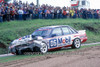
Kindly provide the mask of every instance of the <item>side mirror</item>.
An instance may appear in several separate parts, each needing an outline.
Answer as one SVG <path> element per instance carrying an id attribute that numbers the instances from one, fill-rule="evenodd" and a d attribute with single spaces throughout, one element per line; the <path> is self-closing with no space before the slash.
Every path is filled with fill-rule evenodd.
<path id="1" fill-rule="evenodd" d="M 51 37 L 53 37 L 58 36 L 56 34 L 52 34 Z"/>

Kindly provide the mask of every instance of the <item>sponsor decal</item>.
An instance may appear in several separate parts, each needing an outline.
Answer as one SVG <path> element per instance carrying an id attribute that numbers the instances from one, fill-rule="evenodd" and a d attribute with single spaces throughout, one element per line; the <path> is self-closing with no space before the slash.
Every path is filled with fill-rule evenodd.
<path id="1" fill-rule="evenodd" d="M 63 40 L 63 44 L 67 43 L 66 42 L 64 38 Z"/>
<path id="2" fill-rule="evenodd" d="M 57 47 L 58 44 L 60 44 L 59 47 L 61 45 L 62 46 L 68 44 L 70 44 L 71 40 L 71 39 L 70 35 L 69 37 L 59 38 L 57 38 L 49 40 L 49 44 L 50 48 Z M 62 44 L 63 44 L 64 45 L 62 45 Z"/>
<path id="3" fill-rule="evenodd" d="M 22 38 L 19 38 L 20 41 Z"/>

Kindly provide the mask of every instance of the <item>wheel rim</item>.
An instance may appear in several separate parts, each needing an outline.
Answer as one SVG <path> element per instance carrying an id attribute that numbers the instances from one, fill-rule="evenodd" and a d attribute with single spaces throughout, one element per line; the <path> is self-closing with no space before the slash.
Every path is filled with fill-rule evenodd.
<path id="1" fill-rule="evenodd" d="M 76 39 L 75 42 L 75 47 L 78 48 L 79 48 L 81 44 L 79 39 Z"/>
<path id="2" fill-rule="evenodd" d="M 40 50 L 41 50 L 42 53 L 46 53 L 47 51 L 47 45 L 44 43 L 40 44 L 42 45 Z"/>

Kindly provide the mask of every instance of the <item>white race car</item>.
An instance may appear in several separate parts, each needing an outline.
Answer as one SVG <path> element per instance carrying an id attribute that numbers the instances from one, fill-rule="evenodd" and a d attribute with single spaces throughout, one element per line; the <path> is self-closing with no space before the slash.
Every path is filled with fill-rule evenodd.
<path id="1" fill-rule="evenodd" d="M 9 51 L 14 54 L 18 55 L 22 54 L 27 51 L 38 52 L 45 53 L 50 50 L 59 49 L 63 47 L 64 47 L 80 48 L 81 47 L 81 43 L 83 43 L 87 41 L 87 36 L 85 30 L 80 30 L 78 31 L 67 25 L 59 25 L 57 26 L 49 26 L 40 28 L 35 31 L 30 35 L 25 36 L 15 40 L 11 42 L 11 45 L 9 47 Z"/>

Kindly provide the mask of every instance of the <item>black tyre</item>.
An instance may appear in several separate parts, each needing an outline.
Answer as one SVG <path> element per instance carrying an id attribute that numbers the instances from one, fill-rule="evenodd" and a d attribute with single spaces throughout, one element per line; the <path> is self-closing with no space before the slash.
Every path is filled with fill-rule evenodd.
<path id="1" fill-rule="evenodd" d="M 74 48 L 78 48 L 77 49 L 81 47 L 81 40 L 78 38 L 76 38 L 73 42 L 72 46 L 70 47 Z"/>
<path id="2" fill-rule="evenodd" d="M 16 55 L 23 55 L 25 53 L 22 51 L 16 50 Z"/>

